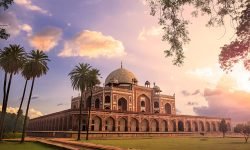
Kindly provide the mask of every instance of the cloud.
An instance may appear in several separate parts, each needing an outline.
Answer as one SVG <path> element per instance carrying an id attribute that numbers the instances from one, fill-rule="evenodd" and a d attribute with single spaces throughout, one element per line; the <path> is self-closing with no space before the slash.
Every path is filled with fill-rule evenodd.
<path id="1" fill-rule="evenodd" d="M 35 96 L 37 95 L 33 96 L 30 98 L 34 100 L 39 99 L 39 96 Z"/>
<path id="2" fill-rule="evenodd" d="M 200 90 L 199 89 L 195 90 L 195 91 L 191 93 L 185 90 L 182 90 L 181 93 L 185 96 L 196 95 L 200 93 Z"/>
<path id="3" fill-rule="evenodd" d="M 34 118 L 39 117 L 43 115 L 40 111 L 33 109 L 35 108 L 30 108 L 29 110 L 29 114 L 28 115 L 31 119 Z M 18 107 L 7 107 L 7 112 L 10 113 L 15 113 L 16 114 L 18 110 Z M 0 105 L 0 109 L 2 109 L 2 105 Z"/>
<path id="4" fill-rule="evenodd" d="M 141 30 L 138 36 L 138 40 L 144 41 L 145 40 L 149 37 L 152 37 L 161 35 L 162 29 L 162 27 L 160 26 L 152 26 L 151 28 L 147 29 L 144 27 L 143 26 L 142 32 Z"/>
<path id="5" fill-rule="evenodd" d="M 48 14 L 48 11 L 43 9 L 42 8 L 38 6 L 33 4 L 31 0 L 15 0 L 15 3 L 26 8 L 27 9 L 32 11 L 36 11 L 44 14 Z"/>
<path id="6" fill-rule="evenodd" d="M 33 35 L 29 38 L 29 42 L 31 46 L 37 49 L 43 50 L 43 51 L 47 52 L 54 48 L 58 43 L 58 42 L 61 38 L 62 34 L 62 30 L 60 28 L 52 27 L 48 27 L 42 30 L 42 31 L 37 33 Z"/>
<path id="7" fill-rule="evenodd" d="M 184 90 L 182 90 L 181 93 L 185 96 L 189 96 L 190 94 L 188 91 Z"/>
<path id="8" fill-rule="evenodd" d="M 189 74 L 201 77 L 212 77 L 214 74 L 212 68 L 206 67 L 208 68 L 199 68 L 188 71 L 187 70 L 187 74 Z"/>
<path id="9" fill-rule="evenodd" d="M 213 90 L 211 89 L 206 88 L 204 91 L 204 95 L 205 97 L 210 96 L 218 95 L 221 94 L 221 91 L 218 89 Z"/>
<path id="10" fill-rule="evenodd" d="M 25 31 L 28 35 L 29 37 L 32 33 L 32 27 L 30 25 L 26 24 L 22 24 L 20 27 L 21 30 Z"/>
<path id="11" fill-rule="evenodd" d="M 190 106 L 198 105 L 198 103 L 196 102 L 188 102 L 187 105 Z"/>
<path id="12" fill-rule="evenodd" d="M 235 90 L 230 90 L 229 91 L 230 87 L 226 87 L 226 85 L 224 85 L 224 79 L 222 78 L 215 89 L 205 89 L 204 94 L 204 96 L 207 102 L 208 102 L 208 106 L 206 107 L 194 107 L 194 112 L 195 112 L 199 115 L 213 116 L 224 117 L 228 117 L 232 118 L 233 121 L 238 122 L 250 121 L 250 115 L 249 117 L 250 112 L 250 93 L 245 91 Z"/>
<path id="13" fill-rule="evenodd" d="M 194 91 L 191 95 L 196 95 L 200 93 L 200 90 L 198 89 Z"/>
<path id="14" fill-rule="evenodd" d="M 117 40 L 110 36 L 104 35 L 100 32 L 94 31 L 85 30 L 79 33 L 70 40 L 66 41 L 64 44 L 64 48 L 59 54 L 59 56 L 65 57 L 78 56 L 84 56 L 92 58 L 105 57 L 111 58 L 112 57 L 122 56 L 126 54 L 124 50 L 124 47 L 121 41 Z"/>
<path id="15" fill-rule="evenodd" d="M 21 32 L 19 31 L 23 31 L 25 32 L 29 35 L 33 34 L 32 33 L 32 28 L 31 26 L 27 24 L 23 24 L 19 21 L 14 13 L 10 12 L 5 12 L 7 13 L 1 13 L 0 16 L 0 24 L 2 28 L 6 28 L 7 32 L 12 36 L 16 36 Z"/>
<path id="16" fill-rule="evenodd" d="M 14 36 L 18 35 L 20 31 L 18 19 L 17 19 L 15 14 L 11 12 L 7 12 L 5 13 L 1 13 L 0 16 L 0 24 L 3 26 L 0 26 L 6 28 L 6 29 L 8 32 L 9 33 Z"/>

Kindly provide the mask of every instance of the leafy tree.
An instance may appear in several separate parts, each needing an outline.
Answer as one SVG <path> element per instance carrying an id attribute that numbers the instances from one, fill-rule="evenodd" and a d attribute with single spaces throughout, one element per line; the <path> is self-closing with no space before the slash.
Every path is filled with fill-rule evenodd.
<path id="1" fill-rule="evenodd" d="M 90 72 L 91 66 L 89 64 L 85 63 L 79 63 L 79 65 L 74 68 L 68 75 L 70 76 L 71 83 L 74 90 L 80 90 L 81 94 L 81 96 L 79 108 L 78 128 L 78 133 L 77 140 L 80 140 L 81 126 L 82 115 L 83 91 L 87 90 L 86 89 L 87 83 L 87 77 L 89 70 Z"/>
<path id="2" fill-rule="evenodd" d="M 225 120 L 226 119 L 222 119 L 219 126 L 219 130 L 223 133 L 223 138 L 224 138 L 227 131 L 228 131 L 228 127 Z"/>
<path id="3" fill-rule="evenodd" d="M 1 0 L 0 4 L 0 8 L 3 7 L 5 11 L 7 9 L 8 9 L 11 4 L 13 4 L 13 0 Z"/>
<path id="4" fill-rule="evenodd" d="M 250 60 L 248 54 L 249 56 L 250 44 L 250 2 L 247 6 L 247 9 L 243 10 L 241 14 L 239 25 L 236 29 L 236 35 L 237 35 L 236 39 L 229 44 L 224 45 L 221 49 L 223 49 L 222 50 L 219 56 L 219 60 L 222 69 L 227 71 L 231 69 L 235 63 L 237 63 L 243 60 L 245 68 L 248 70 L 250 70 Z"/>
<path id="5" fill-rule="evenodd" d="M 229 45 L 225 45 L 222 49 L 222 53 L 220 58 L 223 68 L 227 68 L 230 64 L 231 60 L 226 57 L 233 58 L 239 53 L 235 45 L 240 45 L 244 47 L 244 44 L 248 39 L 248 48 L 249 46 L 250 25 L 249 20 L 249 0 L 147 0 L 151 9 L 151 15 L 156 16 L 154 15 L 159 14 L 159 25 L 163 26 L 164 34 L 161 40 L 166 41 L 170 44 L 170 47 L 164 51 L 167 57 L 174 56 L 173 65 L 179 65 L 183 64 L 184 58 L 183 45 L 187 44 L 190 41 L 189 34 L 187 27 L 190 22 L 188 18 L 184 18 L 183 13 L 184 7 L 188 6 L 192 6 L 194 10 L 190 14 L 196 18 L 199 14 L 204 15 L 208 15 L 209 19 L 206 26 L 224 25 L 225 19 L 228 15 L 230 17 L 233 24 L 237 23 L 237 34 L 239 38 L 239 34 L 246 36 L 246 41 L 244 39 L 240 38 L 233 42 Z M 224 62 L 228 60 L 230 61 L 228 63 Z M 227 52 L 231 50 L 231 51 L 235 52 Z M 226 49 L 231 49 L 229 50 L 224 50 Z"/>
<path id="6" fill-rule="evenodd" d="M 246 123 L 248 124 L 237 124 L 235 128 L 234 127 L 234 132 L 239 133 L 243 135 L 245 139 L 245 143 L 249 142 L 248 141 L 248 139 L 250 135 L 250 123 Z"/>
<path id="7" fill-rule="evenodd" d="M 13 2 L 13 0 L 1 0 L 0 3 L 0 9 L 1 7 L 5 10 L 9 8 L 9 7 Z M 3 39 L 8 40 L 6 39 L 10 36 L 9 35 L 6 31 L 6 29 L 2 28 L 0 24 L 0 39 Z"/>
<path id="8" fill-rule="evenodd" d="M 43 51 L 37 50 L 32 50 L 28 55 L 28 60 L 24 65 L 24 66 L 27 70 L 28 76 L 29 77 L 32 79 L 32 83 L 29 96 L 28 102 L 26 110 L 25 117 L 24 121 L 22 134 L 21 143 L 23 143 L 25 138 L 26 125 L 28 117 L 29 108 L 32 95 L 35 79 L 36 78 L 38 78 L 47 73 L 49 69 L 47 65 L 47 62 L 51 60 L 48 59 L 48 57 Z"/>
<path id="9" fill-rule="evenodd" d="M 9 47 L 5 47 L 4 50 L 0 50 L 0 65 L 4 72 L 5 72 L 3 90 L 3 101 L 1 118 L 0 123 L 0 140 L 2 140 L 3 130 L 4 120 L 7 108 L 8 100 L 12 78 L 12 76 L 18 73 L 22 67 L 26 59 L 26 54 L 24 50 L 24 48 L 19 45 L 15 45 L 15 44 L 13 45 L 9 45 Z M 9 78 L 8 85 L 7 84 L 7 80 L 9 74 Z"/>
<path id="10" fill-rule="evenodd" d="M 97 78 L 101 75 L 100 74 L 98 69 L 92 69 L 88 72 L 87 79 L 88 79 L 87 82 L 87 87 L 91 92 L 90 98 L 90 102 L 88 104 L 88 116 L 87 127 L 87 131 L 86 140 L 88 140 L 89 130 L 90 117 L 91 109 L 91 104 L 93 93 L 92 95 L 93 91 L 93 87 L 99 84 L 100 84 L 100 80 Z"/>

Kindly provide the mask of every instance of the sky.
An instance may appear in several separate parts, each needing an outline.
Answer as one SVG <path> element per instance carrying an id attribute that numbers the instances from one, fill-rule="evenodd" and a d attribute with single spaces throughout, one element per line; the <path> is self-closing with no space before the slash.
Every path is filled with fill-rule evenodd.
<path id="1" fill-rule="evenodd" d="M 102 84 L 110 72 L 120 67 L 121 60 L 123 63 L 123 67 L 133 72 L 139 80 L 139 84 L 143 85 L 146 80 L 159 86 L 163 92 L 162 93 L 176 96 L 176 106 L 179 114 L 216 116 L 221 117 L 230 117 L 235 122 L 241 122 L 250 120 L 250 81 L 249 82 L 250 73 L 244 69 L 242 63 L 237 64 L 232 71 L 227 73 L 222 71 L 218 62 L 218 56 L 220 53 L 220 48 L 234 39 L 235 31 L 230 21 L 226 21 L 225 26 L 219 27 L 205 27 L 208 16 L 199 16 L 195 18 L 190 17 L 191 7 L 184 8 L 184 16 L 189 18 L 192 23 L 188 26 L 189 34 L 191 39 L 190 43 L 184 46 L 185 59 L 184 64 L 180 67 L 172 65 L 172 58 L 166 58 L 164 52 L 170 45 L 166 42 L 162 42 L 161 38 L 163 33 L 162 27 L 158 25 L 158 16 L 151 16 L 149 6 L 142 0 L 81 0 L 76 1 L 60 0 L 60 2 L 53 0 L 15 0 L 15 3 L 6 11 L 0 10 L 0 24 L 4 24 L 8 25 L 7 30 L 11 35 L 9 39 L 0 41 L 0 48 L 13 44 L 19 44 L 24 47 L 27 52 L 33 49 L 40 49 L 47 53 L 51 60 L 49 63 L 49 72 L 44 76 L 36 80 L 31 105 L 32 110 L 29 115 L 34 117 L 51 113 L 70 108 L 70 103 L 72 96 L 78 96 L 79 92 L 72 89 L 68 73 L 72 70 L 74 66 L 80 63 L 88 63 L 95 68 L 100 69 Z M 20 75 L 16 75 L 13 80 L 11 90 L 9 102 L 8 106 L 10 111 L 15 112 L 20 102 L 20 99 L 25 81 Z M 3 86 L 4 72 L 0 71 L 0 85 Z"/>

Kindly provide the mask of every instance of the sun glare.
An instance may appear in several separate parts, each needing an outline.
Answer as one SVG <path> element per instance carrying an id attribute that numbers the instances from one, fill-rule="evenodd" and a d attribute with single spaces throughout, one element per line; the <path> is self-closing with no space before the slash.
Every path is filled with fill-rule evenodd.
<path id="1" fill-rule="evenodd" d="M 235 79 L 237 85 L 236 85 L 235 89 L 238 90 L 249 92 L 250 92 L 250 72 L 246 70 L 243 66 L 244 65 L 236 65 L 233 70 L 230 74 L 231 75 L 233 79 Z"/>

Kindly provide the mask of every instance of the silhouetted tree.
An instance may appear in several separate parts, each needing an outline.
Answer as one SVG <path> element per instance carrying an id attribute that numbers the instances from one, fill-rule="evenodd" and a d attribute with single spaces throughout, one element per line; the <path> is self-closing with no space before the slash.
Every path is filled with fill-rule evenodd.
<path id="1" fill-rule="evenodd" d="M 0 50 L 0 65 L 1 69 L 5 72 L 3 90 L 3 96 L 2 111 L 0 123 L 0 141 L 2 140 L 3 130 L 4 121 L 7 108 L 9 94 L 12 80 L 12 76 L 18 73 L 23 66 L 24 61 L 25 63 L 26 58 L 26 54 L 23 47 L 22 46 L 13 44 L 15 45 L 9 45 L 9 46 L 4 48 L 4 50 Z M 9 73 L 9 79 L 8 84 L 7 86 L 7 81 L 8 75 Z"/>
<path id="2" fill-rule="evenodd" d="M 74 90 L 80 90 L 81 94 L 81 96 L 79 108 L 78 128 L 78 133 L 77 140 L 78 140 L 82 139 L 80 138 L 82 122 L 82 111 L 83 91 L 86 90 L 87 84 L 87 77 L 89 70 L 90 72 L 91 66 L 89 64 L 85 63 L 79 63 L 79 65 L 74 68 L 68 75 L 70 76 L 71 83 Z"/>
<path id="3" fill-rule="evenodd" d="M 225 119 L 222 119 L 219 125 L 219 129 L 223 134 L 223 138 L 224 138 L 227 131 L 228 131 L 228 127 L 226 123 Z"/>
<path id="4" fill-rule="evenodd" d="M 246 124 L 237 124 L 235 128 L 234 127 L 234 132 L 242 134 L 244 136 L 245 142 L 246 144 L 248 141 L 248 139 L 250 135 L 250 122 Z"/>
<path id="5" fill-rule="evenodd" d="M 87 88 L 91 91 L 90 100 L 88 104 L 88 112 L 87 127 L 87 131 L 86 140 L 88 140 L 89 132 L 90 117 L 91 109 L 91 105 L 93 93 L 93 87 L 99 84 L 100 84 L 100 82 L 99 78 L 100 74 L 98 69 L 92 69 L 88 72 L 87 77 Z"/>
<path id="6" fill-rule="evenodd" d="M 49 57 L 42 51 L 38 50 L 32 50 L 28 55 L 28 60 L 24 65 L 24 67 L 27 67 L 27 73 L 30 75 L 28 75 L 32 80 L 32 82 L 29 97 L 26 110 L 25 117 L 24 121 L 22 134 L 21 143 L 23 143 L 25 139 L 25 135 L 26 127 L 28 116 L 29 108 L 32 95 L 35 79 L 36 78 L 38 78 L 47 73 L 49 69 L 47 65 L 48 61 L 51 61 L 47 58 Z"/>

